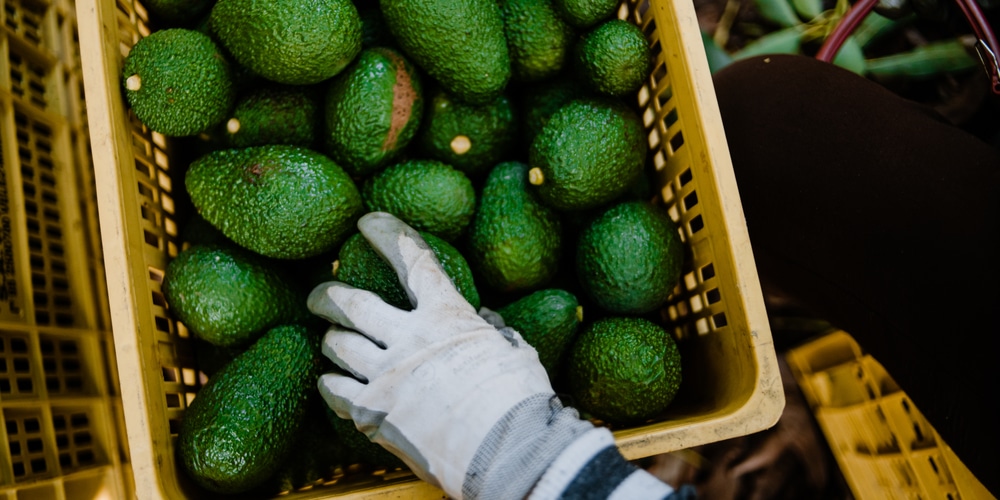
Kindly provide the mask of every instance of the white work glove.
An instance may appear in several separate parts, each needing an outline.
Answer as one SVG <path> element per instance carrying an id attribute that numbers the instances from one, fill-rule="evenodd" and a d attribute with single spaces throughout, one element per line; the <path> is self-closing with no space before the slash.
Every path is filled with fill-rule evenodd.
<path id="1" fill-rule="evenodd" d="M 390 214 L 377 212 L 364 215 L 357 224 L 362 234 L 394 268 L 415 309 L 406 312 L 384 303 L 376 294 L 333 281 L 315 287 L 307 301 L 311 312 L 334 323 L 324 338 L 323 353 L 352 376 L 328 373 L 319 379 L 319 390 L 328 404 L 340 417 L 352 419 L 361 432 L 402 459 L 418 477 L 439 487 L 453 498 L 524 498 L 560 453 L 579 437 L 595 428 L 573 409 L 562 407 L 535 352 L 514 329 L 492 326 L 463 298 L 441 267 L 435 255 L 415 230 Z"/>

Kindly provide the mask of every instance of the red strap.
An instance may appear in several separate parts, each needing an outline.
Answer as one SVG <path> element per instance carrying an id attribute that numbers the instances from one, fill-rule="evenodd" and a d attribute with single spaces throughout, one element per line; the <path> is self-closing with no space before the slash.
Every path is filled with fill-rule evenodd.
<path id="1" fill-rule="evenodd" d="M 955 0 L 972 27 L 977 39 L 976 50 L 991 82 L 993 93 L 1000 95 L 1000 66 L 998 66 L 997 51 L 1000 47 L 993 32 L 976 0 Z M 831 62 L 847 38 L 876 5 L 879 0 L 859 0 L 849 10 L 826 39 L 816 55 L 816 59 L 827 62 Z"/>

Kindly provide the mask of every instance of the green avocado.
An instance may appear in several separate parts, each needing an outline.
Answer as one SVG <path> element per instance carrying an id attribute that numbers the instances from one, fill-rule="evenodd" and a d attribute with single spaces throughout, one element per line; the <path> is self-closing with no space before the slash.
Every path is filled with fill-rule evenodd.
<path id="1" fill-rule="evenodd" d="M 583 309 L 574 295 L 566 290 L 553 288 L 535 291 L 495 311 L 503 318 L 505 325 L 518 331 L 525 340 L 537 350 L 540 360 L 551 380 L 557 379 L 563 359 L 574 339 L 583 318 Z"/>
<path id="2" fill-rule="evenodd" d="M 330 78 L 342 71 L 361 51 L 362 31 L 360 15 L 351 0 L 218 0 L 210 14 L 210 27 L 218 39 L 239 63 L 262 77 L 275 82 L 293 85 L 303 85 L 317 83 Z"/>
<path id="3" fill-rule="evenodd" d="M 577 45 L 574 54 L 575 71 L 591 90 L 604 94 L 619 97 L 636 93 L 649 76 L 652 70 L 654 61 L 650 45 L 643 33 L 636 24 L 616 19 L 601 24 L 583 37 Z"/>
<path id="4" fill-rule="evenodd" d="M 325 155 L 306 148 L 288 145 L 269 145 L 213 151 L 193 161 L 185 175 L 185 186 L 193 204 L 201 216 L 237 244 L 265 256 L 278 259 L 296 259 L 314 256 L 335 249 L 353 230 L 362 210 L 361 196 L 354 182 L 339 165 Z"/>
<path id="5" fill-rule="evenodd" d="M 609 312 L 636 315 L 651 312 L 663 306 L 680 280 L 685 251 L 676 225 L 663 208 L 646 201 L 625 201 L 611 207 L 590 222 L 579 238 L 576 257 L 577 276 L 585 293 L 600 307 Z"/>
<path id="6" fill-rule="evenodd" d="M 505 32 L 509 48 L 512 70 L 512 80 L 519 82 L 536 82 L 550 78 L 558 74 L 566 64 L 567 59 L 575 40 L 575 31 L 557 12 L 550 0 L 498 0 L 505 23 Z"/>
<path id="7" fill-rule="evenodd" d="M 492 101 L 504 90 L 511 76 L 511 66 L 500 8 L 494 0 L 381 0 L 380 4 L 385 21 L 398 44 L 407 55 L 454 97 L 472 104 L 483 104 Z"/>
<path id="8" fill-rule="evenodd" d="M 178 433 L 176 447 L 183 471 L 198 484 L 214 493 L 231 494 L 244 493 L 262 484 L 276 473 L 289 458 L 305 420 L 306 412 L 312 398 L 319 397 L 316 385 L 320 372 L 319 337 L 299 325 L 283 325 L 272 328 L 246 351 L 236 357 L 205 384 L 185 411 Z"/>
<path id="9" fill-rule="evenodd" d="M 326 94 L 325 109 L 325 151 L 353 177 L 366 177 L 379 171 L 397 158 L 415 136 L 423 116 L 424 104 L 421 80 L 414 66 L 399 52 L 389 48 L 377 47 L 363 50 L 351 66 L 333 79 Z"/>
<path id="10" fill-rule="evenodd" d="M 138 41 L 132 48 L 124 60 L 121 76 L 127 102 L 137 119 L 152 130 L 168 136 L 180 137 L 196 135 L 208 130 L 225 119 L 235 101 L 236 96 L 233 73 L 230 64 L 214 41 L 209 36 L 197 31 L 179 28 L 157 30 Z"/>
<path id="11" fill-rule="evenodd" d="M 466 254 L 474 271 L 490 289 L 502 293 L 534 290 L 546 285 L 555 276 L 562 253 L 562 221 L 557 212 L 540 202 L 535 193 L 529 190 L 527 165 L 519 162 L 504 162 L 493 168 L 485 181 L 475 215 L 469 229 Z"/>
<path id="12" fill-rule="evenodd" d="M 355 233 L 341 246 L 336 266 L 335 279 L 349 285 L 376 293 L 387 303 L 401 309 L 412 310 L 412 305 L 394 270 L 372 247 L 360 233 Z M 463 255 L 449 243 L 427 232 L 421 232 L 421 236 L 438 258 L 444 270 L 458 290 L 474 309 L 478 310 L 480 306 L 480 299 L 470 267 Z"/>
<path id="13" fill-rule="evenodd" d="M 228 146 L 237 148 L 275 144 L 285 144 L 306 147 L 313 147 L 320 136 L 322 113 L 320 92 L 316 86 L 292 86 L 266 83 L 248 89 L 238 97 L 229 119 L 225 123 L 225 135 Z"/>

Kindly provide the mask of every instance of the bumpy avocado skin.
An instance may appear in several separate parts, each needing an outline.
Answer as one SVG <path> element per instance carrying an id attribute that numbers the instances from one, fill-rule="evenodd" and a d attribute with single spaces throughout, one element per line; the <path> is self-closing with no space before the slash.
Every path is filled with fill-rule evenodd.
<path id="1" fill-rule="evenodd" d="M 176 448 L 184 470 L 195 482 L 212 492 L 230 494 L 246 492 L 261 484 L 276 473 L 289 457 L 305 419 L 306 412 L 312 398 L 317 398 L 316 381 L 320 373 L 319 336 L 300 325 L 283 325 L 271 329 L 246 351 L 236 357 L 204 385 L 185 412 L 179 429 Z"/>
<path id="2" fill-rule="evenodd" d="M 422 153 L 429 157 L 448 164 L 477 180 L 482 178 L 493 166 L 508 158 L 517 138 L 517 116 L 515 106 L 510 98 L 502 94 L 489 103 L 476 106 L 463 103 L 438 88 L 427 102 L 427 110 L 415 143 Z"/>
<path id="3" fill-rule="evenodd" d="M 504 162 L 494 168 L 486 179 L 474 218 L 470 226 L 467 255 L 474 270 L 488 287 L 502 293 L 537 289 L 549 283 L 556 274 L 562 251 L 562 222 L 559 214 L 539 201 L 536 195 L 528 189 L 528 166 L 519 162 Z"/>
<path id="4" fill-rule="evenodd" d="M 344 69 L 361 50 L 362 28 L 360 15 L 351 0 L 218 0 L 210 15 L 210 26 L 215 35 L 238 62 L 260 76 L 278 83 L 301 85 L 317 83 L 332 77 Z"/>
<path id="5" fill-rule="evenodd" d="M 592 90 L 607 95 L 619 97 L 629 95 L 639 90 L 652 71 L 654 59 L 648 42 L 640 29 L 635 25 L 626 21 L 616 19 L 604 23 L 585 35 L 576 48 L 574 56 L 575 71 Z"/>
<path id="6" fill-rule="evenodd" d="M 392 165 L 365 181 L 362 187 L 362 195 L 367 211 L 382 211 L 391 213 L 417 230 L 431 233 L 447 241 L 455 241 L 466 229 L 472 219 L 476 201 L 476 192 L 471 180 L 462 172 L 445 163 L 434 160 L 421 159 L 405 161 Z"/>
<path id="7" fill-rule="evenodd" d="M 641 174 L 648 148 L 645 130 L 639 116 L 631 109 L 613 98 L 591 98 L 572 101 L 554 113 L 532 143 L 529 150 L 529 165 L 540 170 L 543 175 L 543 181 L 535 187 L 544 203 L 559 210 L 571 211 L 595 208 L 610 202 L 625 192 Z"/>
<path id="8" fill-rule="evenodd" d="M 380 4 L 385 21 L 398 44 L 411 59 L 455 97 L 471 104 L 484 104 L 497 97 L 511 78 L 511 62 L 505 36 L 503 19 L 499 8 L 494 0 L 381 0 Z"/>
<path id="9" fill-rule="evenodd" d="M 373 292 L 380 296 L 386 303 L 403 310 L 412 310 L 412 305 L 394 270 L 371 246 L 359 232 L 349 238 L 339 250 L 336 280 L 352 286 Z M 480 306 L 480 299 L 469 264 L 462 254 L 452 245 L 430 233 L 422 232 L 421 236 L 438 258 L 444 271 L 450 278 L 460 293 L 477 311 Z"/>
<path id="10" fill-rule="evenodd" d="M 195 207 L 204 218 L 234 242 L 262 255 L 278 259 L 297 259 L 309 257 L 334 249 L 353 231 L 362 211 L 362 203 L 360 193 L 353 181 L 339 165 L 325 155 L 306 148 L 286 145 L 269 145 L 213 151 L 192 162 L 185 176 L 185 185 Z"/>
<path id="11" fill-rule="evenodd" d="M 503 319 L 505 325 L 518 331 L 526 341 L 536 349 L 540 360 L 551 380 L 556 380 L 564 357 L 576 335 L 582 320 L 581 314 L 577 311 L 580 305 L 576 297 L 570 292 L 562 289 L 550 288 L 531 293 L 497 310 Z"/>
<path id="12" fill-rule="evenodd" d="M 654 311 L 665 303 L 680 280 L 684 257 L 684 249 L 675 224 L 663 208 L 646 201 L 626 201 L 613 206 L 593 220 L 580 236 L 576 256 L 577 276 L 585 293 L 602 308 L 613 313 L 628 314 L 642 314 Z"/>
<path id="13" fill-rule="evenodd" d="M 563 20 L 549 0 L 501 0 L 499 2 L 505 23 L 505 30 L 512 66 L 512 80 L 520 82 L 535 82 L 547 79 L 556 75 L 563 69 L 575 41 L 575 30 Z"/>
<path id="14" fill-rule="evenodd" d="M 127 101 L 138 119 L 150 129 L 168 136 L 181 137 L 195 135 L 205 131 L 225 119 L 235 101 L 235 88 L 231 66 L 213 40 L 201 32 L 179 28 L 156 31 L 138 41 L 124 60 L 121 78 Z"/>
<path id="15" fill-rule="evenodd" d="M 376 173 L 398 158 L 417 133 L 424 113 L 424 103 L 421 79 L 414 66 L 399 52 L 389 48 L 377 47 L 364 50 L 352 64 L 332 81 L 326 94 L 325 105 L 325 151 L 353 177 L 365 177 Z"/>

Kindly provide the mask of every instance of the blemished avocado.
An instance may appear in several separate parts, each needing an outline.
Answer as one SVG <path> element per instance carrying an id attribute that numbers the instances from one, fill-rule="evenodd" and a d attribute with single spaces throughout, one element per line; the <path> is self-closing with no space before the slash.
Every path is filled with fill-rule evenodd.
<path id="1" fill-rule="evenodd" d="M 385 21 L 398 44 L 407 55 L 454 97 L 472 104 L 483 104 L 492 101 L 504 90 L 511 76 L 510 59 L 505 36 L 503 19 L 495 0 L 381 0 L 380 4 Z"/>
<path id="2" fill-rule="evenodd" d="M 641 120 L 633 110 L 614 98 L 591 98 L 571 101 L 554 113 L 529 148 L 530 182 L 544 203 L 559 210 L 569 211 L 595 208 L 610 202 L 625 192 L 635 181 L 642 171 L 648 149 L 645 131 Z"/>
<path id="3" fill-rule="evenodd" d="M 132 48 L 124 61 L 121 76 L 126 98 L 134 114 L 141 122 L 152 130 L 168 136 L 180 137 L 195 135 L 205 131 L 224 120 L 234 103 L 236 94 L 230 64 L 212 39 L 201 32 L 179 28 L 157 30 L 138 41 Z"/>
<path id="4" fill-rule="evenodd" d="M 613 206 L 594 219 L 579 237 L 576 258 L 577 275 L 585 294 L 602 308 L 613 313 L 642 314 L 654 311 L 665 303 L 680 279 L 684 257 L 684 249 L 676 225 L 662 207 L 643 201 L 626 201 Z"/>
<path id="5" fill-rule="evenodd" d="M 332 77 L 344 69 L 361 51 L 361 20 L 358 12 L 351 0 L 219 0 L 212 9 L 210 16 L 210 26 L 218 39 L 239 63 L 262 77 L 275 82 L 294 85 L 303 85 L 317 83 Z"/>
<path id="6" fill-rule="evenodd" d="M 431 233 L 447 241 L 453 241 L 460 236 L 472 220 L 476 199 L 476 193 L 471 181 L 465 174 L 449 165 L 435 160 L 420 159 L 405 161 L 392 165 L 365 181 L 362 187 L 362 195 L 367 211 L 381 211 L 391 213 L 417 230 Z"/>
<path id="7" fill-rule="evenodd" d="M 384 467 L 390 470 L 400 468 L 407 468 L 403 461 L 378 444 L 373 442 L 356 427 L 353 420 L 340 418 L 333 410 L 327 407 L 326 412 L 329 423 L 346 448 L 346 463 L 360 463 L 377 467 Z"/>
<path id="8" fill-rule="evenodd" d="M 424 119 L 416 140 L 419 149 L 425 156 L 446 163 L 463 172 L 471 178 L 479 179 L 484 176 L 491 168 L 511 154 L 511 150 L 517 138 L 517 122 L 513 103 L 507 96 L 502 94 L 492 101 L 482 105 L 469 105 L 457 100 L 441 89 L 437 89 L 428 101 Z"/>
<path id="9" fill-rule="evenodd" d="M 536 291 L 509 304 L 495 311 L 503 318 L 505 325 L 514 329 L 538 352 L 539 359 L 549 376 L 550 380 L 555 380 L 558 376 L 563 359 L 574 339 L 583 318 L 583 309 L 574 295 L 566 290 L 551 288 Z"/>
<path id="10" fill-rule="evenodd" d="M 484 183 L 474 218 L 470 226 L 466 255 L 477 277 L 481 276 L 484 284 L 497 292 L 527 291 L 545 286 L 556 274 L 562 253 L 562 222 L 558 213 L 540 202 L 535 194 L 529 190 L 527 165 L 519 162 L 504 162 L 493 168 Z"/>
<path id="11" fill-rule="evenodd" d="M 363 177 L 376 173 L 396 159 L 414 137 L 420 125 L 424 109 L 423 91 L 420 77 L 415 68 L 400 52 L 389 48 L 377 47 L 364 50 L 348 68 L 333 79 L 326 94 L 325 109 L 325 151 L 353 177 Z"/>
<path id="12" fill-rule="evenodd" d="M 264 256 L 280 259 L 293 259 L 309 257 L 334 249 L 353 230 L 362 210 L 361 195 L 353 181 L 338 164 L 325 155 L 306 148 L 287 145 L 268 145 L 213 151 L 193 161 L 185 175 L 185 186 L 198 213 L 234 242 Z"/>
<path id="13" fill-rule="evenodd" d="M 637 25 L 626 21 L 615 19 L 601 24 L 584 36 L 575 48 L 574 59 L 575 71 L 592 90 L 603 94 L 621 97 L 637 92 L 651 73 L 654 61 L 649 43 Z"/>
<path id="14" fill-rule="evenodd" d="M 335 279 L 349 285 L 376 293 L 388 304 L 403 310 L 412 310 L 412 305 L 394 270 L 372 247 L 359 232 L 349 238 L 340 249 L 336 266 Z M 430 233 L 421 232 L 421 236 L 436 255 L 444 271 L 451 279 L 459 293 L 478 311 L 480 305 L 480 299 L 469 264 L 462 254 L 452 245 Z"/>
<path id="15" fill-rule="evenodd" d="M 298 325 L 281 325 L 271 329 L 248 349 L 228 364 L 204 385 L 186 410 L 179 429 L 176 446 L 183 469 L 197 484 L 215 493 L 233 494 L 245 492 L 261 484 L 276 473 L 290 456 L 303 423 L 310 400 L 317 397 L 316 382 L 320 372 L 319 336 Z"/>
<path id="16" fill-rule="evenodd" d="M 662 412 L 673 402 L 682 380 L 680 351 L 672 336 L 659 325 L 643 318 L 622 316 L 612 316 L 597 320 L 585 326 L 578 335 L 569 352 L 566 371 L 569 392 L 578 408 L 608 423 L 619 425 L 628 425 L 644 421 Z"/>
<path id="17" fill-rule="evenodd" d="M 317 86 L 292 86 L 277 84 L 265 84 L 250 88 L 238 97 L 229 118 L 225 123 L 225 137 L 229 146 L 238 148 L 274 144 L 285 144 L 306 147 L 313 147 L 319 138 L 323 113 L 321 105 L 321 95 Z"/>
<path id="18" fill-rule="evenodd" d="M 575 41 L 575 31 L 556 11 L 550 0 L 499 0 L 500 5 L 505 24 L 505 30 L 511 62 L 513 81 L 524 82 L 537 82 L 554 76 L 562 70 Z"/>
<path id="19" fill-rule="evenodd" d="M 238 247 L 199 243 L 183 251 L 168 264 L 164 274 L 162 289 L 171 313 L 198 338 L 215 345 L 227 347 L 243 346 L 253 341 L 271 327 L 300 317 L 303 311 L 301 294 L 296 294 L 281 275 L 273 270 L 273 266 L 260 256 Z"/>
<path id="20" fill-rule="evenodd" d="M 612 17 L 620 4 L 619 0 L 551 0 L 557 11 L 569 24 L 577 28 L 588 28 Z"/>

